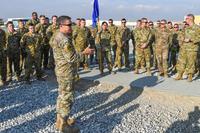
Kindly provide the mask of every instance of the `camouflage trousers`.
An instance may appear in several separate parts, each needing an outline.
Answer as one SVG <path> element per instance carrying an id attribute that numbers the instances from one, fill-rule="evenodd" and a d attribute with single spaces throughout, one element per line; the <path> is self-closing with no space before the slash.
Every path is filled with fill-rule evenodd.
<path id="1" fill-rule="evenodd" d="M 1 79 L 2 81 L 6 81 L 7 71 L 7 66 L 6 55 L 4 51 L 0 51 L 0 73 Z"/>
<path id="2" fill-rule="evenodd" d="M 156 57 L 157 61 L 158 69 L 160 73 L 164 73 L 162 72 L 167 73 L 168 71 L 168 55 L 169 49 L 165 47 L 161 47 L 163 46 L 159 47 L 156 47 Z"/>
<path id="3" fill-rule="evenodd" d="M 59 77 L 58 75 L 57 79 L 58 83 L 58 94 L 56 108 L 56 112 L 62 116 L 62 118 L 68 118 L 70 113 L 71 109 L 74 99 L 74 82 L 73 80 L 69 80 L 68 77 L 61 77 L 63 76 Z"/>
<path id="4" fill-rule="evenodd" d="M 106 59 L 106 61 L 109 71 L 112 71 L 112 58 L 111 51 L 105 51 L 99 50 L 101 51 L 97 51 L 101 53 L 98 54 L 99 58 L 98 57 L 99 61 L 99 68 L 100 72 L 103 72 L 104 68 L 104 59 Z"/>
<path id="5" fill-rule="evenodd" d="M 48 67 L 52 69 L 56 68 L 55 67 L 55 63 L 53 54 L 53 50 L 52 47 L 50 47 L 49 52 L 49 58 Z"/>
<path id="6" fill-rule="evenodd" d="M 182 72 L 187 71 L 188 74 L 194 74 L 196 70 L 196 65 L 197 55 L 198 55 L 197 51 L 193 51 L 181 48 L 179 52 L 178 63 L 177 62 L 177 67 L 176 67 L 179 73 L 184 73 Z"/>
<path id="7" fill-rule="evenodd" d="M 49 57 L 49 53 L 50 45 L 49 44 L 45 44 L 41 46 L 43 46 L 41 49 L 41 58 L 40 62 L 42 62 L 40 64 L 42 68 L 43 65 L 43 68 L 47 68 Z"/>
<path id="8" fill-rule="evenodd" d="M 115 44 L 111 44 L 111 46 L 112 48 L 114 61 L 112 62 L 115 62 L 116 57 L 117 45 Z"/>
<path id="9" fill-rule="evenodd" d="M 33 74 L 33 70 L 32 69 L 33 65 L 35 66 L 36 74 L 37 78 L 41 78 L 42 74 L 41 65 L 40 67 L 40 63 L 41 57 L 40 59 L 40 54 L 38 55 L 34 55 L 34 56 L 30 54 L 27 54 L 26 58 L 25 59 L 25 80 L 30 80 L 30 76 L 32 72 Z"/>
<path id="10" fill-rule="evenodd" d="M 13 50 L 8 50 L 8 54 L 7 52 L 8 56 L 7 54 L 8 60 L 8 77 L 11 78 L 12 78 L 13 74 L 13 64 L 14 66 L 14 71 L 16 74 L 16 76 L 20 76 L 20 50 L 18 49 L 11 49 Z"/>
<path id="11" fill-rule="evenodd" d="M 141 66 L 144 67 L 146 64 L 146 68 L 150 68 L 150 63 L 151 55 L 150 48 L 143 49 L 136 47 L 136 52 L 135 50 L 136 56 L 136 60 L 135 69 L 138 69 L 140 65 Z"/>
<path id="12" fill-rule="evenodd" d="M 130 67 L 129 64 L 129 46 L 127 45 L 128 46 L 118 47 L 117 46 L 116 57 L 115 62 L 115 66 L 118 66 L 116 67 L 121 68 L 123 64 L 122 61 L 122 55 L 124 55 L 124 61 L 125 67 L 129 68 Z"/>
<path id="13" fill-rule="evenodd" d="M 156 48 L 154 44 L 152 47 L 153 51 L 152 52 L 153 57 L 152 62 L 154 63 L 152 63 L 154 67 L 157 67 L 156 52 Z"/>

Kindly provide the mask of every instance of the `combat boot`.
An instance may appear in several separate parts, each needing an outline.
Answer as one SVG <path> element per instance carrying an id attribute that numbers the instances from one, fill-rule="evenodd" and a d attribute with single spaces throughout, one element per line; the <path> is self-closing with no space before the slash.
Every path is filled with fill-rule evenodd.
<path id="1" fill-rule="evenodd" d="M 176 76 L 175 80 L 182 80 L 183 72 L 179 72 L 177 78 Z"/>
<path id="2" fill-rule="evenodd" d="M 188 74 L 188 79 L 187 80 L 188 82 L 192 82 L 193 75 L 192 74 Z"/>
<path id="3" fill-rule="evenodd" d="M 164 72 L 164 77 L 167 78 L 169 77 L 167 72 Z"/>
<path id="4" fill-rule="evenodd" d="M 63 119 L 60 114 L 57 114 L 57 118 L 55 126 L 57 130 L 58 130 L 64 133 L 78 133 L 81 131 L 76 127 L 74 127 L 75 121 L 74 119 L 70 118 L 69 118 L 66 120 Z"/>
<path id="5" fill-rule="evenodd" d="M 139 71 L 137 67 L 134 72 L 134 74 L 139 74 Z"/>
<path id="6" fill-rule="evenodd" d="M 146 68 L 143 66 L 140 68 L 142 69 L 142 73 L 146 72 Z"/>
<path id="7" fill-rule="evenodd" d="M 147 68 L 147 75 L 150 76 L 152 75 L 150 68 Z"/>
<path id="8" fill-rule="evenodd" d="M 84 64 L 84 68 L 83 66 L 84 70 L 88 70 L 89 68 L 87 64 Z"/>

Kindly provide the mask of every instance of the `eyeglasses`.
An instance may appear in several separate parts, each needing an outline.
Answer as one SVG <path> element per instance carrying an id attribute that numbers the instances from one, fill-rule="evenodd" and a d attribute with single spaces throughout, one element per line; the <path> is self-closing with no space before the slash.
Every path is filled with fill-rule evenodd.
<path id="1" fill-rule="evenodd" d="M 62 24 L 60 25 L 67 26 L 72 26 L 72 23 L 68 24 Z"/>

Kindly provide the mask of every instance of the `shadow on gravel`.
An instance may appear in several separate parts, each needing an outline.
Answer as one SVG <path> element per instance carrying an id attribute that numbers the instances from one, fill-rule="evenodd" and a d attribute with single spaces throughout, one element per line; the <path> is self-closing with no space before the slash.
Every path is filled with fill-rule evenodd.
<path id="1" fill-rule="evenodd" d="M 1 93 L 0 104 L 0 108 L 2 109 L 0 113 L 0 124 L 24 115 L 26 117 L 33 112 L 37 111 L 44 108 L 48 106 L 55 106 L 56 102 L 57 92 L 57 83 L 54 81 L 47 81 L 43 82 L 39 81 L 35 81 L 30 85 L 25 85 L 21 83 L 14 84 L 9 86 L 0 92 Z M 54 121 L 55 113 L 55 108 L 54 111 L 48 111 L 44 112 L 39 116 L 34 119 L 27 120 L 27 118 L 23 119 L 24 123 L 15 126 L 9 127 L 4 131 L 7 132 L 11 132 L 9 133 L 17 132 L 22 133 L 23 132 L 23 128 L 29 129 L 38 130 L 38 128 L 33 129 L 36 125 L 40 128 L 44 128 L 44 124 L 45 125 L 51 124 L 52 119 Z M 31 126 L 33 123 L 33 127 Z M 28 131 L 30 130 L 26 130 L 26 132 Z"/>
<path id="2" fill-rule="evenodd" d="M 80 110 L 75 110 L 78 111 L 74 113 L 78 113 L 81 112 L 83 113 L 77 117 L 82 121 L 78 122 L 78 124 L 82 126 L 80 126 L 83 133 L 86 133 L 94 131 L 98 133 L 108 133 L 112 132 L 115 127 L 121 123 L 126 114 L 133 112 L 139 107 L 139 104 L 136 104 L 132 102 L 134 100 L 138 98 L 142 93 L 145 86 L 149 87 L 154 86 L 159 83 L 157 77 L 155 76 L 150 76 L 148 77 L 144 77 L 136 80 L 130 83 L 130 87 L 131 88 L 127 89 L 122 86 L 119 86 L 107 93 L 101 92 L 89 95 L 79 98 L 76 99 L 76 104 L 84 104 Z M 140 87 L 134 87 L 135 84 L 140 84 Z"/>
<path id="3" fill-rule="evenodd" d="M 166 131 L 166 133 L 200 133 L 200 110 L 198 106 L 195 106 L 194 109 L 194 111 L 188 113 L 188 119 L 186 120 L 180 120 L 173 123 Z"/>

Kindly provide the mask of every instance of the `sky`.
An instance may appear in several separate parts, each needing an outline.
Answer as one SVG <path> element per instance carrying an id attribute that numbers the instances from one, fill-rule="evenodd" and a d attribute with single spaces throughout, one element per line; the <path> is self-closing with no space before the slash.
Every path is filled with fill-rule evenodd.
<path id="1" fill-rule="evenodd" d="M 150 20 L 156 21 L 156 20 L 165 18 L 165 19 L 173 21 L 182 21 L 185 15 L 189 13 L 192 13 L 197 15 L 200 14 L 200 0 L 99 0 L 100 10 L 100 19 L 105 20 L 112 18 L 115 20 L 121 20 L 121 18 L 125 18 L 129 21 L 135 21 L 140 18 L 146 17 Z M 0 18 L 4 18 L 5 21 L 7 18 L 18 17 L 30 17 L 32 12 L 33 11 L 37 11 L 39 15 L 43 14 L 49 17 L 53 15 L 67 15 L 71 16 L 74 20 L 78 17 L 89 19 L 91 19 L 92 14 L 93 0 L 11 0 L 13 1 L 5 0 L 1 0 L 0 9 Z"/>

